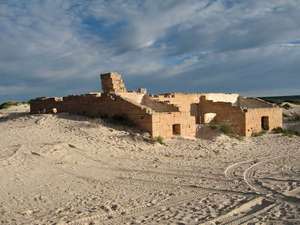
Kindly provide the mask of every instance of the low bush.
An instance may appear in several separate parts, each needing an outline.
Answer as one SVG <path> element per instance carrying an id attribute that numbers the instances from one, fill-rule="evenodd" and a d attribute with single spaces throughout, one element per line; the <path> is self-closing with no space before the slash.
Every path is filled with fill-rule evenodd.
<path id="1" fill-rule="evenodd" d="M 215 124 L 209 124 L 209 127 L 214 130 L 216 130 L 230 137 L 231 137 L 235 138 L 239 140 L 243 140 L 245 138 L 235 133 L 232 128 L 228 123 L 222 123 L 218 124 L 214 123 Z"/>
<path id="2" fill-rule="evenodd" d="M 7 101 L 9 102 L 5 102 L 0 105 L 0 109 L 6 109 L 12 106 L 16 106 L 22 104 L 21 102 L 11 101 Z"/>
<path id="3" fill-rule="evenodd" d="M 250 136 L 254 137 L 258 137 L 263 135 L 266 134 L 266 131 L 259 131 L 261 132 L 256 132 L 252 133 L 252 135 Z"/>
<path id="4" fill-rule="evenodd" d="M 279 133 L 283 133 L 283 128 L 281 127 L 276 127 L 278 128 L 273 128 L 272 131 L 272 133 L 276 133 L 275 134 Z"/>
<path id="5" fill-rule="evenodd" d="M 275 127 L 272 131 L 272 133 L 280 134 L 278 133 L 280 133 L 284 136 L 292 137 L 293 136 L 300 136 L 300 132 L 294 131 L 295 130 L 284 129 L 280 127 L 276 128 Z"/>
<path id="6" fill-rule="evenodd" d="M 154 143 L 158 143 L 162 145 L 165 145 L 163 137 L 159 136 L 152 138 L 152 142 Z"/>
<path id="7" fill-rule="evenodd" d="M 219 128 L 219 130 L 223 133 L 228 135 L 229 134 L 233 134 L 233 132 L 231 126 L 227 124 L 221 124 Z"/>
<path id="8" fill-rule="evenodd" d="M 218 124 L 211 124 L 208 126 L 212 129 L 217 130 L 225 134 L 229 135 L 233 134 L 233 133 L 232 129 L 230 125 L 225 123 L 222 123 Z"/>

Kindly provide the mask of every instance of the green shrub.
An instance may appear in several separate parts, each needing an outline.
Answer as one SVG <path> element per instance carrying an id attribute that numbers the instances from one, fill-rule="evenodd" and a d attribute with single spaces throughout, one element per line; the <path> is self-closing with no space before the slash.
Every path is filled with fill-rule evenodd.
<path id="1" fill-rule="evenodd" d="M 300 136 L 300 132 L 294 131 L 295 130 L 284 129 L 280 127 L 276 128 L 275 127 L 272 131 L 272 133 L 276 133 L 276 134 L 280 133 L 284 136 L 286 136 L 291 137 L 295 135 L 296 136 Z"/>
<path id="2" fill-rule="evenodd" d="M 0 105 L 0 109 L 6 109 L 12 106 L 16 106 L 22 104 L 22 103 L 14 101 L 7 101 L 9 102 L 5 102 Z"/>
<path id="3" fill-rule="evenodd" d="M 229 134 L 233 134 L 233 132 L 231 126 L 227 124 L 221 124 L 219 130 L 223 133 L 228 135 Z"/>
<path id="4" fill-rule="evenodd" d="M 215 124 L 209 124 L 209 127 L 214 130 L 217 130 L 218 128 L 219 127 Z"/>
<path id="5" fill-rule="evenodd" d="M 263 131 L 251 133 L 253 134 L 250 136 L 254 137 L 258 137 L 263 135 L 266 134 L 266 131 L 263 130 Z"/>
<path id="6" fill-rule="evenodd" d="M 230 125 L 231 124 L 226 123 L 222 123 L 218 124 L 214 123 L 215 124 L 210 124 L 208 125 L 211 129 L 216 130 L 230 137 L 231 137 L 235 138 L 239 140 L 243 140 L 245 138 L 239 135 L 240 134 L 235 133 Z"/>
<path id="7" fill-rule="evenodd" d="M 212 129 L 217 130 L 225 134 L 230 135 L 234 133 L 230 125 L 225 123 L 222 123 L 218 124 L 209 124 L 209 127 Z"/>
<path id="8" fill-rule="evenodd" d="M 272 133 L 278 134 L 279 133 L 283 133 L 283 128 L 281 127 L 276 127 L 278 128 L 273 128 L 272 131 Z"/>
<path id="9" fill-rule="evenodd" d="M 153 143 L 157 143 L 156 142 L 162 145 L 165 145 L 163 137 L 160 136 L 156 136 L 158 137 L 155 137 L 152 139 Z"/>

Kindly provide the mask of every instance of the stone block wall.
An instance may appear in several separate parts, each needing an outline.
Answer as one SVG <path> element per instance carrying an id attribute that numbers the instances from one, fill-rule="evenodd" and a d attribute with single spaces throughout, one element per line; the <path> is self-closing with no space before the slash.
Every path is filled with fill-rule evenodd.
<path id="1" fill-rule="evenodd" d="M 93 104 L 90 110 L 92 116 L 105 116 L 109 117 L 120 116 L 128 119 L 139 128 L 145 131 L 152 133 L 152 125 L 151 110 L 145 107 L 143 107 L 135 103 L 116 95 L 105 95 L 98 100 L 98 101 Z"/>
<path id="2" fill-rule="evenodd" d="M 152 136 L 155 137 L 160 136 L 166 138 L 170 138 L 179 134 L 173 134 L 173 125 L 179 125 L 180 129 L 180 136 L 185 137 L 195 137 L 196 133 L 196 126 L 195 122 L 194 117 L 190 116 L 189 113 L 183 112 L 165 112 L 161 113 L 154 113 L 152 117 Z"/>
<path id="3" fill-rule="evenodd" d="M 64 112 L 89 116 L 94 117 L 122 117 L 129 120 L 136 126 L 144 131 L 148 131 L 153 137 L 160 136 L 165 138 L 169 138 L 178 135 L 185 137 L 196 137 L 196 124 L 201 122 L 204 123 L 225 123 L 230 125 L 235 133 L 248 136 L 254 133 L 260 132 L 263 128 L 262 123 L 262 117 L 268 118 L 268 130 L 278 127 L 282 127 L 282 110 L 278 108 L 256 99 L 244 98 L 239 98 L 239 94 L 211 93 L 169 93 L 152 96 L 146 95 L 146 90 L 141 90 L 138 92 L 128 92 L 122 79 L 120 74 L 114 73 L 101 74 L 101 79 L 103 94 L 98 93 L 82 95 L 74 95 L 61 98 L 41 98 L 31 101 L 30 108 L 31 113 L 59 113 Z"/>
<path id="4" fill-rule="evenodd" d="M 274 107 L 272 108 L 258 108 L 248 109 L 246 113 L 245 114 L 246 126 L 245 128 L 246 136 L 250 136 L 254 133 L 258 133 L 262 131 L 262 117 L 268 117 L 269 124 L 269 130 L 272 130 L 273 128 L 282 127 L 283 118 L 282 117 L 282 109 L 278 107 Z"/>
<path id="5" fill-rule="evenodd" d="M 179 111 L 186 112 L 191 112 L 189 113 L 194 114 L 196 113 L 191 110 L 191 105 L 194 103 L 198 103 L 199 101 L 199 99 L 202 94 L 195 93 L 165 93 L 167 94 L 154 95 L 152 98 L 159 101 L 164 102 L 166 102 L 170 104 L 173 104 L 179 107 Z"/>
<path id="6" fill-rule="evenodd" d="M 101 79 L 102 89 L 104 93 L 112 93 L 125 92 L 127 91 L 124 83 L 122 79 L 121 75 L 115 72 L 111 72 L 109 73 L 102 74 L 100 75 Z"/>
<path id="7" fill-rule="evenodd" d="M 220 102 L 215 102 L 204 99 L 206 98 L 201 96 L 199 106 L 199 112 L 201 115 L 202 122 L 203 122 L 205 113 L 214 113 L 216 114 L 211 123 L 227 123 L 232 127 L 234 132 L 240 135 L 246 136 L 250 136 L 255 133 L 258 133 L 264 130 L 262 126 L 262 117 L 268 117 L 268 130 L 272 130 L 273 128 L 282 127 L 282 109 L 278 107 L 271 107 L 241 109 L 239 106 L 234 106 L 230 103 Z"/>
<path id="8" fill-rule="evenodd" d="M 179 108 L 179 111 L 183 112 L 187 112 L 192 116 L 194 117 L 194 122 L 199 125 L 201 117 L 199 113 L 198 106 L 199 100 L 201 96 L 205 96 L 206 99 L 215 102 L 228 102 L 234 104 L 238 101 L 239 94 L 213 93 L 164 93 L 166 94 L 154 95 L 152 98 L 159 101 L 168 103 L 173 104 Z"/>
<path id="9" fill-rule="evenodd" d="M 179 110 L 180 109 L 176 106 L 172 104 L 166 104 L 165 102 L 161 102 L 157 100 L 153 99 L 147 95 L 144 95 L 142 99 L 141 104 L 146 106 L 152 109 L 157 112 L 178 112 Z"/>
<path id="10" fill-rule="evenodd" d="M 68 113 L 88 116 L 93 117 L 117 117 L 115 116 L 126 118 L 142 130 L 152 133 L 152 113 L 151 109 L 147 108 L 125 99 L 117 95 L 113 94 L 103 94 L 101 95 L 84 95 L 68 96 L 61 98 L 51 98 L 39 99 L 33 100 L 30 105 L 31 109 L 31 113 L 52 113 L 52 109 L 56 108 L 58 113 L 64 112 Z"/>
<path id="11" fill-rule="evenodd" d="M 30 105 L 30 112 L 33 113 L 52 113 L 54 108 L 55 110 L 56 108 L 56 112 L 63 112 L 63 98 L 53 97 L 51 98 L 40 98 L 33 100 L 31 100 Z"/>
<path id="12" fill-rule="evenodd" d="M 206 100 L 204 96 L 200 98 L 199 107 L 199 114 L 201 114 L 201 122 L 204 123 L 205 114 L 208 113 L 214 113 L 216 114 L 214 118 L 211 122 L 212 123 L 222 123 L 230 125 L 233 131 L 234 132 L 240 135 L 246 135 L 245 113 L 239 107 L 233 106 L 232 107 L 232 103 L 224 102 L 214 102 L 210 100 Z"/>

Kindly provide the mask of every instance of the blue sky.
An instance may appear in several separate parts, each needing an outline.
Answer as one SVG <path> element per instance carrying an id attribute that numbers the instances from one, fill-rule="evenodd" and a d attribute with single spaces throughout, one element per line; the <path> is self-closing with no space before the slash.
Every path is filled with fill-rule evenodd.
<path id="1" fill-rule="evenodd" d="M 147 87 L 152 93 L 170 91 L 224 92 L 238 92 L 244 95 L 279 95 L 300 94 L 300 0 L 152 0 L 4 0 L 0 0 L 0 101 L 11 99 L 23 100 L 38 96 L 56 96 L 100 90 L 99 73 L 115 70 L 123 74 L 126 84 L 130 88 Z"/>

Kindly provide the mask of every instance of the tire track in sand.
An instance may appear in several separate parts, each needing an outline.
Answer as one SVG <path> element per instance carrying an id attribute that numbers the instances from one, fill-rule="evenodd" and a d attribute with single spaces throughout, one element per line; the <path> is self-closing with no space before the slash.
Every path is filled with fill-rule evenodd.
<path id="1" fill-rule="evenodd" d="M 296 201 L 299 205 L 300 199 L 296 197 L 300 191 L 299 187 L 293 190 L 287 192 L 281 193 L 269 189 L 258 184 L 254 176 L 258 166 L 259 167 L 266 163 L 285 157 L 289 157 L 289 155 L 285 156 L 279 156 L 268 158 L 264 158 L 267 159 L 255 163 L 244 170 L 243 175 L 243 180 L 251 189 L 255 191 L 259 194 L 263 194 L 265 196 L 260 196 L 253 199 L 241 205 L 227 213 L 203 224 L 206 225 L 222 224 L 235 225 L 242 224 L 256 217 L 261 214 L 265 213 L 283 202 L 293 203 Z M 235 178 L 234 170 L 240 167 L 241 165 L 255 162 L 256 160 L 248 160 L 233 164 L 225 169 L 224 174 L 227 178 Z"/>

